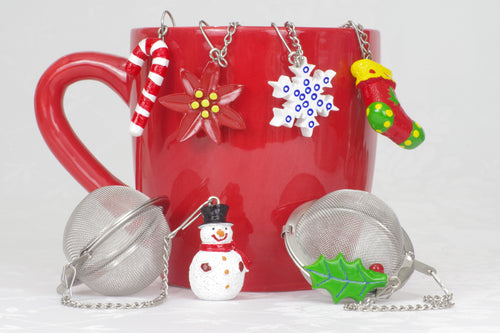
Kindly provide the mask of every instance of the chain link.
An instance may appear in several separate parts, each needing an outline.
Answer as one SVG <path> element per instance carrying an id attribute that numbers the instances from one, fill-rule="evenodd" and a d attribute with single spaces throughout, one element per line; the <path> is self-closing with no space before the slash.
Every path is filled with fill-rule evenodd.
<path id="1" fill-rule="evenodd" d="M 425 295 L 423 298 L 423 304 L 407 305 L 374 305 L 375 298 L 368 298 L 363 301 L 359 303 L 352 303 L 344 305 L 344 310 L 349 311 L 378 312 L 393 312 L 416 311 L 439 310 L 450 308 L 455 304 L 452 302 L 453 294 L 446 294 L 441 296 L 437 295 Z"/>
<path id="2" fill-rule="evenodd" d="M 62 296 L 61 301 L 62 304 L 69 307 L 84 309 L 138 309 L 154 307 L 164 303 L 168 296 L 168 267 L 170 243 L 171 239 L 169 236 L 164 237 L 164 243 L 163 248 L 164 252 L 162 257 L 163 267 L 161 281 L 161 290 L 159 295 L 155 299 L 144 301 L 139 301 L 131 303 L 109 302 L 83 302 L 73 298 L 70 289 Z"/>
<path id="3" fill-rule="evenodd" d="M 228 62 L 225 58 L 227 54 L 227 49 L 229 45 L 232 41 L 233 36 L 237 29 L 240 24 L 237 22 L 231 22 L 226 30 L 227 32 L 224 38 L 224 46 L 220 49 L 216 48 L 211 42 L 203 29 L 203 25 L 207 26 L 208 24 L 202 20 L 199 24 L 200 29 L 204 37 L 211 48 L 209 55 L 212 61 L 216 63 L 220 66 L 224 68 L 228 66 Z"/>
<path id="4" fill-rule="evenodd" d="M 349 311 L 378 312 L 393 312 L 416 311 L 439 310 L 450 308 L 454 305 L 453 301 L 453 294 L 448 291 L 437 276 L 435 271 L 430 271 L 426 273 L 431 276 L 439 286 L 444 293 L 442 296 L 436 295 L 425 295 L 423 298 L 423 304 L 407 305 L 375 305 L 376 300 L 389 298 L 400 286 L 400 282 L 398 277 L 392 277 L 388 282 L 388 286 L 375 296 L 366 298 L 362 301 L 358 303 L 350 303 L 344 305 L 344 310 Z"/>
<path id="5" fill-rule="evenodd" d="M 288 34 L 289 37 L 292 42 L 292 46 L 296 48 L 295 51 L 291 51 L 288 57 L 290 63 L 297 67 L 300 67 L 303 63 L 304 59 L 303 52 L 300 42 L 297 36 L 295 26 L 292 22 L 288 21 L 285 24 Z"/>
<path id="6" fill-rule="evenodd" d="M 363 27 L 361 24 L 356 24 L 349 20 L 347 23 L 342 26 L 342 28 L 351 28 L 355 30 L 356 34 L 359 44 L 363 59 L 372 59 L 372 53 L 370 49 L 370 45 L 368 41 L 368 36 Z"/>

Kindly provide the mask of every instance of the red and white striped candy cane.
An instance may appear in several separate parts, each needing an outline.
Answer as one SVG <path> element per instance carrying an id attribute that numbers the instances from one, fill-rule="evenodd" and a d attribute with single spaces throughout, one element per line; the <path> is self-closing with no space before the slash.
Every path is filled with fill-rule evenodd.
<path id="1" fill-rule="evenodd" d="M 169 52 L 167 46 L 163 40 L 159 38 L 145 38 L 139 42 L 130 55 L 126 64 L 126 71 L 132 75 L 136 75 L 141 69 L 144 62 L 149 56 L 152 57 L 152 63 L 147 80 L 137 104 L 134 115 L 131 120 L 130 128 L 129 129 L 132 136 L 141 136 L 153 106 L 155 102 L 166 73 L 169 62 Z"/>

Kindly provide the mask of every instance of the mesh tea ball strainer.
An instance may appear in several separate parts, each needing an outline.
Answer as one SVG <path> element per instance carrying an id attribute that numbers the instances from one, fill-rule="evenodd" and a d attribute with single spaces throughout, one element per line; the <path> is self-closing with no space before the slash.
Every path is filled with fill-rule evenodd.
<path id="1" fill-rule="evenodd" d="M 175 230 L 171 232 L 164 215 L 170 203 L 166 197 L 161 197 L 150 199 L 142 193 L 126 186 L 107 186 L 98 189 L 87 195 L 74 210 L 68 221 L 64 232 L 63 243 L 64 252 L 70 264 L 64 266 L 58 293 L 62 294 L 62 304 L 69 306 L 83 308 L 141 308 L 154 306 L 163 303 L 167 296 L 168 282 L 168 261 L 171 241 L 178 231 L 186 228 L 199 217 L 199 209 L 203 206 L 219 200 L 212 196 L 206 202 Z M 147 287 L 160 275 L 162 279 L 161 293 L 153 300 L 130 303 L 85 303 L 74 299 L 72 293 L 73 286 L 82 283 L 99 294 L 110 296 L 124 296 L 133 294 Z"/>
<path id="2" fill-rule="evenodd" d="M 408 310 L 408 307 L 378 307 L 373 304 L 376 299 L 386 298 L 403 286 L 415 270 L 432 276 L 444 292 L 445 296 L 424 296 L 425 305 L 418 305 L 417 309 L 428 309 L 443 308 L 451 306 L 451 296 L 436 275 L 435 269 L 415 259 L 413 246 L 409 237 L 401 226 L 395 214 L 384 202 L 374 195 L 368 192 L 353 190 L 339 190 L 326 195 L 320 199 L 303 204 L 294 211 L 284 226 L 282 235 L 287 250 L 291 258 L 301 271 L 307 281 L 312 285 L 311 270 L 304 268 L 315 263 L 321 255 L 331 261 L 341 253 L 347 262 L 353 262 L 360 257 L 363 266 L 367 268 L 375 264 L 382 266 L 387 277 L 387 285 L 383 288 L 378 288 L 358 304 L 354 303 L 344 305 L 347 310 L 377 310 L 381 309 L 390 310 Z M 331 267 L 325 267 L 325 281 L 330 274 Z M 342 272 L 345 266 L 344 262 L 339 264 Z M 356 272 L 362 279 L 364 274 L 361 270 L 360 275 Z M 345 287 L 350 283 L 346 282 Z"/>

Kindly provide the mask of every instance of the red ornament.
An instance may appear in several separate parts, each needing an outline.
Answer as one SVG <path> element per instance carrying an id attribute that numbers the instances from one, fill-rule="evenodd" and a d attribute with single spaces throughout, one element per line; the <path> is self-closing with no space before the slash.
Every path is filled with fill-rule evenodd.
<path id="1" fill-rule="evenodd" d="M 146 38 L 140 41 L 128 58 L 125 69 L 131 75 L 135 75 L 139 73 L 145 61 L 148 57 L 152 57 L 152 63 L 147 80 L 143 89 L 130 124 L 130 133 L 134 136 L 141 136 L 151 111 L 163 82 L 169 63 L 169 52 L 166 44 L 161 38 Z"/>
<path id="2" fill-rule="evenodd" d="M 378 263 L 376 263 L 372 264 L 369 268 L 370 270 L 381 273 L 384 273 L 384 268 L 382 264 Z"/>
<path id="3" fill-rule="evenodd" d="M 202 130 L 215 142 L 219 144 L 221 141 L 221 132 L 220 127 L 225 126 L 234 129 L 245 129 L 245 123 L 241 115 L 227 105 L 235 100 L 241 93 L 243 86 L 235 84 L 220 86 L 218 84 L 220 72 L 220 68 L 217 64 L 210 62 L 203 71 L 200 79 L 188 71 L 181 69 L 181 78 L 185 89 L 185 93 L 170 94 L 159 99 L 160 103 L 170 110 L 180 112 L 185 114 L 181 121 L 178 136 L 178 141 L 183 142 Z"/>
<path id="4" fill-rule="evenodd" d="M 425 139 L 425 134 L 421 126 L 410 118 L 404 111 L 395 94 L 396 83 L 392 78 L 392 71 L 369 59 L 362 59 L 353 63 L 351 67 L 351 71 L 356 80 L 356 85 L 360 90 L 365 100 L 368 121 L 374 130 L 382 134 L 390 139 L 401 147 L 407 149 L 413 149 L 420 145 Z"/>

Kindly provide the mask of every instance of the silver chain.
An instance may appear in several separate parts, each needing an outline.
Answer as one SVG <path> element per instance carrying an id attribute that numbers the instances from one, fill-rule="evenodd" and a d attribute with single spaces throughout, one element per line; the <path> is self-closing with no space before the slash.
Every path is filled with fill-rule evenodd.
<path id="1" fill-rule="evenodd" d="M 429 270 L 426 274 L 430 275 L 440 287 L 445 294 L 441 296 L 437 295 L 424 295 L 422 304 L 408 305 L 375 305 L 376 300 L 389 298 L 399 287 L 401 283 L 398 277 L 392 277 L 388 282 L 388 286 L 382 290 L 379 295 L 372 297 L 368 297 L 358 303 L 350 303 L 344 305 L 344 310 L 349 311 L 378 312 L 393 312 L 416 311 L 439 310 L 450 308 L 454 305 L 453 301 L 453 294 L 448 291 L 437 276 L 435 271 Z"/>
<path id="2" fill-rule="evenodd" d="M 64 293 L 61 299 L 61 303 L 66 306 L 75 308 L 86 309 L 137 309 L 154 307 L 164 303 L 168 296 L 168 272 L 169 250 L 169 243 L 172 239 L 171 234 L 165 237 L 164 236 L 163 257 L 163 266 L 161 282 L 161 290 L 159 295 L 155 299 L 144 301 L 139 301 L 131 303 L 109 302 L 84 302 L 74 299 L 71 292 L 71 287 Z"/>
<path id="3" fill-rule="evenodd" d="M 228 62 L 225 58 L 227 54 L 227 49 L 229 45 L 232 41 L 233 36 L 237 29 L 240 24 L 237 22 L 231 22 L 226 29 L 227 33 L 224 39 L 224 45 L 221 50 L 217 48 L 213 45 L 203 29 L 203 25 L 208 26 L 206 22 L 202 20 L 199 24 L 200 29 L 203 35 L 210 47 L 209 55 L 212 61 L 216 63 L 220 66 L 224 68 L 228 66 Z"/>
<path id="4" fill-rule="evenodd" d="M 349 311 L 378 312 L 393 312 L 416 311 L 437 310 L 451 308 L 454 304 L 452 301 L 453 295 L 451 294 L 446 294 L 441 296 L 437 295 L 425 295 L 423 298 L 423 304 L 409 305 L 374 305 L 375 300 L 372 298 L 368 298 L 360 303 L 353 303 L 344 305 L 344 310 Z"/>
<path id="5" fill-rule="evenodd" d="M 286 30 L 287 28 L 289 38 L 292 42 L 292 46 L 296 48 L 295 51 L 291 51 L 288 57 L 289 58 L 289 62 L 297 67 L 301 66 L 304 60 L 303 51 L 299 40 L 297 36 L 295 26 L 292 22 L 288 21 L 285 24 Z"/>
<path id="6" fill-rule="evenodd" d="M 359 44 L 363 59 L 372 59 L 372 53 L 370 49 L 370 45 L 368 41 L 368 36 L 363 27 L 361 24 L 356 24 L 349 20 L 347 23 L 342 26 L 342 28 L 351 28 L 355 30 L 356 34 Z"/>

